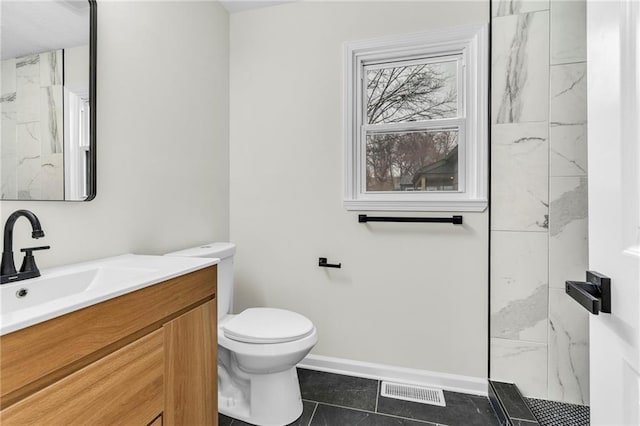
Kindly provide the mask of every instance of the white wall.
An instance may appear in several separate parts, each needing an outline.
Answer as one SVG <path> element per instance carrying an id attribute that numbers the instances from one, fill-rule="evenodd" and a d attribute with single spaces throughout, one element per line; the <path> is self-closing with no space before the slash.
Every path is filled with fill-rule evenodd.
<path id="1" fill-rule="evenodd" d="M 36 254 L 40 267 L 57 265 L 130 252 L 157 254 L 209 241 L 228 238 L 229 203 L 228 160 L 228 48 L 229 26 L 228 14 L 217 2 L 98 2 L 97 137 L 98 153 L 97 198 L 90 202 L 1 202 L 2 222 L 14 210 L 24 208 L 32 210 L 41 220 L 47 238 L 31 241 L 29 223 L 22 218 L 16 225 L 16 247 L 51 244 L 51 250 Z M 16 265 L 20 266 L 20 254 L 16 254 Z"/>
<path id="2" fill-rule="evenodd" d="M 478 377 L 487 377 L 488 246 L 487 213 L 464 213 L 465 225 L 460 227 L 444 224 L 357 224 L 357 213 L 343 209 L 343 42 L 393 34 L 400 34 L 464 24 L 488 22 L 488 2 L 298 2 L 231 15 L 231 239 L 239 245 L 236 261 L 236 309 L 262 305 L 290 309 L 307 315 L 318 327 L 320 340 L 313 354 Z M 344 265 L 339 271 L 317 267 L 319 255 Z"/>

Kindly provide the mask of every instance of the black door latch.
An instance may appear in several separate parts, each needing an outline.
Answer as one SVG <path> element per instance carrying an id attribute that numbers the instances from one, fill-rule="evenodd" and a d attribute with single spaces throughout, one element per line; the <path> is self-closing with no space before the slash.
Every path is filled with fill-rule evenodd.
<path id="1" fill-rule="evenodd" d="M 597 315 L 601 312 L 606 313 L 611 313 L 611 278 L 594 271 L 587 271 L 586 276 L 586 282 L 570 281 L 565 281 L 565 292 L 591 313 Z"/>

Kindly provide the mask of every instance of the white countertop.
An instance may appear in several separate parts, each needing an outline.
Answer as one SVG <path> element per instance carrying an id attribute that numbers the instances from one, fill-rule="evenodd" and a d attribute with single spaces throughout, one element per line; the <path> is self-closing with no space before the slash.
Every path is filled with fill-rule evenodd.
<path id="1" fill-rule="evenodd" d="M 42 270 L 41 277 L 0 285 L 0 335 L 4 335 L 21 329 L 104 301 L 198 270 L 217 264 L 220 259 L 185 257 L 157 256 L 127 254 L 118 256 Z M 17 292 L 24 288 L 28 294 L 23 297 L 18 297 Z"/>

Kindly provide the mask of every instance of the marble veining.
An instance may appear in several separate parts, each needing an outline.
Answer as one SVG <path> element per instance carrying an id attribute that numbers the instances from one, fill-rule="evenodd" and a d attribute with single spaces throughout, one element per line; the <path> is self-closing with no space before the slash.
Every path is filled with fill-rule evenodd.
<path id="1" fill-rule="evenodd" d="M 494 100 L 492 107 L 494 123 L 514 123 L 532 121 L 546 121 L 548 116 L 548 59 L 544 60 L 548 55 L 548 11 L 495 18 L 494 22 L 493 41 L 494 51 L 492 79 L 492 88 Z"/>
<path id="2" fill-rule="evenodd" d="M 587 98 L 586 69 L 586 63 L 551 66 L 550 89 L 551 94 L 550 107 L 550 176 L 587 176 L 587 115 L 586 102 Z"/>
<path id="3" fill-rule="evenodd" d="M 18 160 L 18 166 L 21 166 L 28 162 L 29 162 L 32 160 L 36 160 L 40 158 L 40 155 L 34 155 L 32 156 L 24 156 L 19 159 L 21 160 Z"/>
<path id="4" fill-rule="evenodd" d="M 585 62 L 575 64 L 557 65 L 551 67 L 550 74 L 550 118 L 551 126 L 582 124 L 586 123 L 587 119 L 587 89 L 586 66 Z"/>
<path id="5" fill-rule="evenodd" d="M 574 166 L 578 171 L 582 173 L 586 173 L 586 170 L 584 165 L 578 163 L 577 160 L 572 159 L 568 156 L 563 154 L 563 153 L 553 149 L 553 153 L 567 162 Z M 573 140 L 576 142 L 578 141 L 579 137 L 575 137 Z"/>
<path id="6" fill-rule="evenodd" d="M 52 153 L 62 153 L 62 127 L 60 110 L 61 106 L 60 100 L 56 99 L 61 92 L 60 86 L 50 86 L 42 89 L 43 93 L 43 101 L 45 104 L 42 118 L 47 124 L 47 132 L 48 146 L 45 148 Z"/>
<path id="7" fill-rule="evenodd" d="M 20 58 L 16 61 L 16 96 L 17 124 L 21 124 L 40 121 L 40 86 L 39 55 L 33 55 L 28 57 Z"/>
<path id="8" fill-rule="evenodd" d="M 547 342 L 548 295 L 547 290 L 547 234 L 535 232 L 513 232 L 491 231 L 492 243 L 491 276 L 492 287 L 491 296 L 491 336 L 507 339 L 533 341 L 543 343 Z"/>
<path id="9" fill-rule="evenodd" d="M 577 220 L 586 219 L 588 206 L 587 199 L 587 194 L 588 190 L 586 178 L 578 178 L 578 186 L 564 192 L 551 202 L 550 207 L 551 212 L 550 227 L 550 236 L 554 237 L 560 234 L 567 225 L 572 222 Z"/>
<path id="10" fill-rule="evenodd" d="M 492 16 L 505 16 L 526 13 L 534 11 L 545 10 L 549 9 L 549 0 L 492 0 Z"/>
<path id="11" fill-rule="evenodd" d="M 587 194 L 588 182 L 586 177 L 553 177 L 550 181 L 550 213 L 551 217 L 549 247 L 549 371 L 549 398 L 571 403 L 588 404 L 588 381 L 589 377 L 588 356 L 588 313 L 564 293 L 564 282 L 569 279 L 582 280 L 588 265 L 588 241 Z"/>
<path id="12" fill-rule="evenodd" d="M 2 173 L 2 199 L 64 199 L 63 134 L 63 120 L 62 51 L 58 50 L 2 61 L 2 94 L 0 101 L 2 124 Z"/>
<path id="13" fill-rule="evenodd" d="M 572 81 L 570 81 L 570 83 L 569 87 L 561 89 L 562 90 L 558 93 L 554 94 L 554 98 L 561 96 L 573 90 L 581 83 L 586 84 L 586 73 L 582 72 L 577 75 L 577 77 Z"/>
<path id="14" fill-rule="evenodd" d="M 507 305 L 492 315 L 491 320 L 492 336 L 510 339 L 522 339 L 521 334 L 522 331 L 536 326 L 537 324 L 544 323 L 547 317 L 547 285 L 541 285 L 535 289 L 533 293 L 524 299 L 517 299 L 512 301 Z M 547 331 L 543 328 L 543 334 Z"/>
<path id="15" fill-rule="evenodd" d="M 40 56 L 38 55 L 29 55 L 17 59 L 15 63 L 16 68 L 23 68 L 28 67 L 32 65 L 38 65 L 40 62 Z M 30 73 L 26 75 L 30 75 L 32 73 Z"/>
<path id="16" fill-rule="evenodd" d="M 53 153 L 55 154 L 43 155 L 41 159 L 41 168 L 37 178 L 42 189 L 41 196 L 43 200 L 59 200 L 64 199 L 64 174 L 62 173 L 63 169 L 63 153 Z"/>
<path id="17" fill-rule="evenodd" d="M 532 16 L 528 14 L 518 18 L 518 22 L 516 34 L 512 41 L 510 54 L 507 67 L 507 82 L 502 97 L 498 114 L 498 122 L 516 122 L 521 113 L 522 104 L 520 99 L 522 87 L 526 81 L 527 74 L 523 72 L 526 58 L 526 53 L 525 49 L 529 32 L 528 32 Z"/>
<path id="18" fill-rule="evenodd" d="M 549 345 L 549 398 L 571 403 L 584 404 L 589 404 L 588 389 L 589 385 L 588 378 L 589 361 L 588 352 L 588 313 L 564 293 L 563 289 L 550 289 Z"/>
<path id="19" fill-rule="evenodd" d="M 501 124 L 492 126 L 492 163 L 500 166 L 492 167 L 492 230 L 529 231 L 547 232 L 548 221 L 548 126 L 546 122 L 537 123 Z"/>
<path id="20" fill-rule="evenodd" d="M 39 154 L 29 157 L 21 157 L 18 162 L 17 171 L 17 183 L 18 195 L 24 197 L 24 199 L 38 199 L 41 193 L 40 188 L 36 185 L 37 181 L 37 176 L 40 170 L 41 163 Z"/>
<path id="21" fill-rule="evenodd" d="M 553 233 L 549 240 L 549 283 L 551 287 L 563 289 L 565 281 L 569 279 L 582 279 L 588 267 L 588 242 L 587 195 L 588 181 L 586 177 L 551 177 L 550 182 L 551 214 L 552 222 L 551 226 Z"/>
<path id="22" fill-rule="evenodd" d="M 12 93 L 10 93 L 0 96 L 0 103 L 7 103 L 14 102 L 16 99 L 16 93 L 14 92 Z"/>
<path id="23" fill-rule="evenodd" d="M 550 176 L 587 176 L 587 123 L 563 124 L 551 124 L 550 129 Z"/>
<path id="24" fill-rule="evenodd" d="M 62 78 L 61 74 L 62 68 L 62 50 L 58 50 L 56 51 L 51 51 L 40 54 L 40 81 L 43 86 L 50 86 L 62 84 Z"/>
<path id="25" fill-rule="evenodd" d="M 18 161 L 19 165 L 26 159 L 32 159 L 40 156 L 41 152 L 40 139 L 40 123 L 31 123 L 19 124 L 16 126 L 17 132 L 17 147 Z"/>

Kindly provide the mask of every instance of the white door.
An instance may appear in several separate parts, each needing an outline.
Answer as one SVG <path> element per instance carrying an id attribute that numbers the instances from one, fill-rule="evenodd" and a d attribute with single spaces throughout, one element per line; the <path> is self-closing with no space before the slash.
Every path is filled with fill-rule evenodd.
<path id="1" fill-rule="evenodd" d="M 588 78 L 589 262 L 590 269 L 610 277 L 612 293 L 611 314 L 590 315 L 590 391 L 591 419 L 593 425 L 640 425 L 640 177 L 640 2 L 636 0 L 610 0 L 606 1 L 587 1 Z"/>

